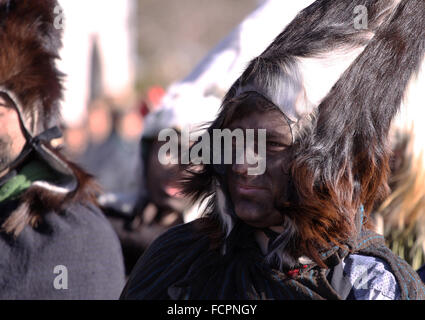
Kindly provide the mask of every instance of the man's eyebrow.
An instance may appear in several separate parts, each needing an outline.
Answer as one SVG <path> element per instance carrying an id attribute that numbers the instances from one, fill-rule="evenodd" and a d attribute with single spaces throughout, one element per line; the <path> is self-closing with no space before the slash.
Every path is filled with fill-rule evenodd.
<path id="1" fill-rule="evenodd" d="M 273 130 L 266 130 L 266 137 L 269 138 L 276 138 L 280 137 L 280 134 Z"/>
<path id="2" fill-rule="evenodd" d="M 279 132 L 274 129 L 259 128 L 254 130 L 266 130 L 266 138 L 269 139 L 282 139 L 282 135 L 290 137 L 292 133 L 291 132 L 289 128 L 287 132 Z M 244 130 L 244 129 L 239 126 L 235 126 L 231 125 L 226 128 L 232 131 L 239 129 Z"/>
<path id="3" fill-rule="evenodd" d="M 289 146 L 292 144 L 292 135 L 291 131 L 287 131 L 289 132 L 283 134 L 283 133 L 272 130 L 267 130 L 266 135 L 267 142 L 268 141 L 275 142 L 279 141 L 278 142 L 283 144 Z"/>
<path id="4" fill-rule="evenodd" d="M 289 129 L 288 132 L 282 133 L 283 132 L 278 132 L 274 130 L 267 130 L 266 132 L 266 136 L 268 139 L 275 138 L 282 138 L 282 136 L 291 135 L 291 131 Z"/>

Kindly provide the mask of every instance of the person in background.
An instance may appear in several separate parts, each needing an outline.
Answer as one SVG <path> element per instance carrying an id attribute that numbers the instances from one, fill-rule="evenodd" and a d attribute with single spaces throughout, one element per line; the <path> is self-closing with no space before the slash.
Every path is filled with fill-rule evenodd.
<path id="1" fill-rule="evenodd" d="M 121 110 L 113 105 L 110 101 L 101 99 L 94 102 L 89 109 L 86 128 L 87 143 L 83 152 L 77 155 L 75 159 L 82 167 L 95 176 L 101 187 L 101 196 L 132 194 L 138 187 L 138 182 L 135 176 L 139 169 L 138 144 L 143 128 L 143 118 L 139 111 L 134 109 L 125 109 Z"/>
<path id="2" fill-rule="evenodd" d="M 63 75 L 56 67 L 62 34 L 61 30 L 54 27 L 56 0 L 0 0 L 0 228 L 0 250 L 2 254 L 0 260 L 0 299 L 76 299 L 80 300 L 97 299 L 117 299 L 125 282 L 122 252 L 119 241 L 110 224 L 97 206 L 95 198 L 97 187 L 90 176 L 70 161 L 59 151 L 52 147 L 51 141 L 59 137 L 60 103 L 63 91 L 62 85 Z"/>
<path id="3" fill-rule="evenodd" d="M 84 152 L 87 149 L 89 141 L 88 131 L 85 125 L 70 127 L 64 127 L 64 132 L 63 143 L 65 146 L 67 155 L 72 159 L 78 159 Z"/>

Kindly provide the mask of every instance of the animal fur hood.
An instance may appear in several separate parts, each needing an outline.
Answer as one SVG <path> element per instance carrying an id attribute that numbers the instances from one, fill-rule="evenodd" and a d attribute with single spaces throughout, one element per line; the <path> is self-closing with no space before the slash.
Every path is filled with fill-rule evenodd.
<path id="1" fill-rule="evenodd" d="M 62 96 L 62 81 L 63 74 L 56 69 L 56 61 L 59 57 L 58 52 L 62 45 L 61 39 L 62 30 L 55 28 L 55 8 L 58 4 L 56 0 L 34 0 L 30 1 L 16 0 L 0 0 L 0 90 L 8 94 L 13 101 L 20 114 L 24 127 L 31 138 L 58 124 L 59 118 L 59 103 Z"/>
<path id="2" fill-rule="evenodd" d="M 277 249 L 268 256 L 300 258 L 300 253 L 321 264 L 320 251 L 330 246 L 343 244 L 356 233 L 354 218 L 361 207 L 365 209 L 364 226 L 370 228 L 369 215 L 377 199 L 384 196 L 388 190 L 387 183 L 389 151 L 387 144 L 387 137 L 391 121 L 399 108 L 408 83 L 419 69 L 425 51 L 423 22 L 425 10 L 423 1 L 393 0 L 318 0 L 300 12 L 263 54 L 254 59 L 226 95 L 218 116 L 208 130 L 221 129 L 237 103 L 244 95 L 254 92 L 275 105 L 290 120 L 293 137 L 294 158 L 291 169 L 291 182 L 294 195 L 290 205 L 285 213 L 286 230 L 292 234 L 282 234 L 277 239 L 282 245 L 272 245 Z M 224 235 L 229 236 L 237 219 L 232 211 L 232 205 L 226 190 L 221 171 L 211 165 L 203 165 L 203 168 L 189 169 L 190 174 L 183 185 L 187 195 L 197 199 L 214 195 L 205 214 L 220 222 Z M 352 24 L 358 6 L 365 8 L 368 13 L 368 27 L 361 29 Z M 401 36 L 394 36 L 395 29 Z"/>
<path id="3" fill-rule="evenodd" d="M 52 139 L 60 137 L 57 127 L 60 122 L 60 103 L 63 89 L 62 82 L 63 74 L 56 68 L 56 61 L 59 57 L 58 52 L 62 45 L 62 30 L 57 23 L 59 5 L 56 0 L 0 0 L 0 95 L 17 110 L 27 143 L 19 158 L 8 168 L 13 169 L 18 167 L 31 156 L 35 156 L 50 166 L 60 177 L 59 182 L 54 185 L 46 181 L 35 182 L 21 199 L 26 199 L 21 206 L 3 226 L 9 232 L 19 233 L 22 228 L 31 221 L 37 221 L 45 210 L 56 210 L 71 200 L 89 193 L 85 188 L 91 178 L 66 159 L 49 144 Z"/>

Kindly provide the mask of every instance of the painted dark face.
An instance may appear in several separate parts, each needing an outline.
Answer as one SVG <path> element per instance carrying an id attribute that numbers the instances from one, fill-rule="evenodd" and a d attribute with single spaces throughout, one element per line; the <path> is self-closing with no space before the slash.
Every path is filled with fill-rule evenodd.
<path id="1" fill-rule="evenodd" d="M 292 136 L 290 128 L 283 114 L 277 109 L 265 111 L 252 111 L 245 113 L 243 117 L 238 119 L 234 119 L 228 126 L 229 130 L 240 129 L 255 129 L 255 138 L 259 129 L 264 129 L 267 131 L 266 154 L 266 169 L 264 174 L 256 176 L 248 174 L 249 164 L 241 165 L 235 164 L 227 166 L 226 174 L 227 184 L 231 199 L 233 203 L 236 215 L 243 221 L 252 226 L 259 228 L 278 226 L 282 224 L 282 208 L 288 199 L 289 193 L 289 167 L 292 156 L 291 151 Z"/>

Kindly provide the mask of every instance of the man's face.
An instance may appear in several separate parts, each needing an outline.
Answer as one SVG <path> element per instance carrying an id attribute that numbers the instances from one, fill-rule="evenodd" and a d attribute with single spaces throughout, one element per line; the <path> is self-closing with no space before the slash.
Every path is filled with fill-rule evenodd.
<path id="1" fill-rule="evenodd" d="M 12 107 L 8 105 L 4 99 L 0 96 L 0 177 L 5 175 L 8 171 L 8 167 L 18 156 L 22 150 L 26 142 L 21 127 L 18 114 L 16 110 Z"/>
<path id="2" fill-rule="evenodd" d="M 227 167 L 226 176 L 228 189 L 233 203 L 236 215 L 248 224 L 258 228 L 263 228 L 281 225 L 283 221 L 281 211 L 282 207 L 288 199 L 289 185 L 289 167 L 292 156 L 290 147 L 292 140 L 292 136 L 290 128 L 281 112 L 278 109 L 269 111 L 253 111 L 245 114 L 243 118 L 235 119 L 228 126 L 230 130 L 242 129 L 245 133 L 247 129 L 254 129 L 257 137 L 258 129 L 267 129 L 266 160 L 266 170 L 264 174 L 256 176 L 248 174 L 249 164 L 241 165 L 233 163 Z"/>

